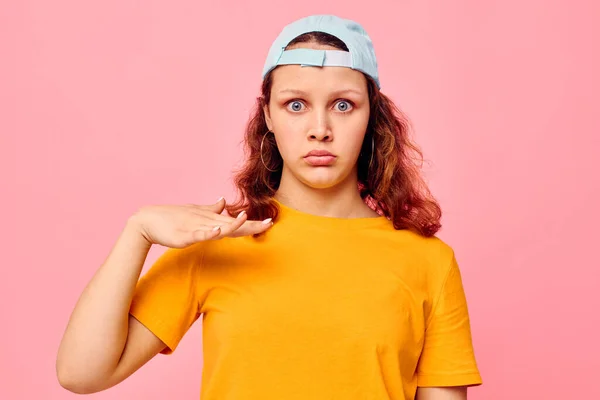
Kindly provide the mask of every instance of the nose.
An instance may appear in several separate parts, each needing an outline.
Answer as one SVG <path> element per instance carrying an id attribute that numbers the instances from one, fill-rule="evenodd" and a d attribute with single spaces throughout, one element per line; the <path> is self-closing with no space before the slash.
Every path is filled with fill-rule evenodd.
<path id="1" fill-rule="evenodd" d="M 314 119 L 312 124 L 312 128 L 308 132 L 308 139 L 312 141 L 312 140 L 323 141 L 329 141 L 333 140 L 333 136 L 328 115 L 326 110 L 321 111 L 314 111 Z"/>

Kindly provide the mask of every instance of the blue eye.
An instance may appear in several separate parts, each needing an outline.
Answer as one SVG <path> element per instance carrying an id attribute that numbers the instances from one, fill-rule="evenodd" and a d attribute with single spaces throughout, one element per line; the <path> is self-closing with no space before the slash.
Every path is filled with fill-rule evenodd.
<path id="1" fill-rule="evenodd" d="M 337 107 L 338 111 L 342 112 L 346 112 L 350 109 L 351 105 L 350 104 L 348 101 L 343 100 L 337 103 Z"/>
<path id="2" fill-rule="evenodd" d="M 291 106 L 291 110 L 295 112 L 297 112 L 301 111 L 302 107 L 302 103 L 299 101 L 293 101 L 291 102 L 290 102 L 288 107 Z"/>

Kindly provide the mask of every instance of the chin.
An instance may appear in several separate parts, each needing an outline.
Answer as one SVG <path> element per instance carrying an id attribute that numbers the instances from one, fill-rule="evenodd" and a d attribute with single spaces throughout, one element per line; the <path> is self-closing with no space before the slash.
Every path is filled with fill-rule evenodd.
<path id="1" fill-rule="evenodd" d="M 323 190 L 328 189 L 335 187 L 339 184 L 339 182 L 329 181 L 304 181 L 303 183 L 307 186 L 313 189 Z"/>
<path id="2" fill-rule="evenodd" d="M 354 176 L 356 176 L 356 170 L 351 167 L 344 164 L 340 164 L 328 167 L 310 167 L 303 164 L 290 166 L 284 162 L 284 166 L 283 170 L 282 179 L 295 181 L 305 186 L 313 189 L 324 190 L 333 188 L 342 185 Z"/>
<path id="3" fill-rule="evenodd" d="M 302 183 L 309 187 L 316 189 L 327 189 L 335 187 L 341 184 L 345 180 L 345 176 L 338 171 L 332 168 L 330 169 L 321 168 L 317 169 L 314 169 L 305 173 L 298 175 L 297 176 Z"/>

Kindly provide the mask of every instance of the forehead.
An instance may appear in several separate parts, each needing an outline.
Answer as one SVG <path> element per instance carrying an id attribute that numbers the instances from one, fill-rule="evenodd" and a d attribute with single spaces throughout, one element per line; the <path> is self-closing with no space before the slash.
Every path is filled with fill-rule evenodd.
<path id="1" fill-rule="evenodd" d="M 344 67 L 334 67 L 330 66 L 322 67 L 305 66 L 297 65 L 284 65 L 276 67 L 272 72 L 272 93 L 274 94 L 283 89 L 294 89 L 314 93 L 321 93 L 335 91 L 342 89 L 352 89 L 367 95 L 367 81 L 364 75 L 359 71 Z"/>

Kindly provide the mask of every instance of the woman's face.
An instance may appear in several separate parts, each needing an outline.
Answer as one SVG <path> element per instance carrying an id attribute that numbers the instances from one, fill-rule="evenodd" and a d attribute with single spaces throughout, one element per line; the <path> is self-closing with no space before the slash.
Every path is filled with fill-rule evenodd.
<path id="1" fill-rule="evenodd" d="M 278 148 L 284 161 L 282 179 L 293 179 L 312 188 L 318 189 L 331 188 L 350 179 L 356 180 L 356 165 L 367 127 L 370 113 L 367 80 L 361 72 L 344 67 L 303 67 L 299 65 L 278 66 L 273 72 L 270 102 L 264 109 L 268 128 L 274 133 Z M 312 43 L 301 43 L 294 48 L 332 49 L 336 48 Z M 322 152 L 314 155 L 308 154 L 314 151 Z"/>

